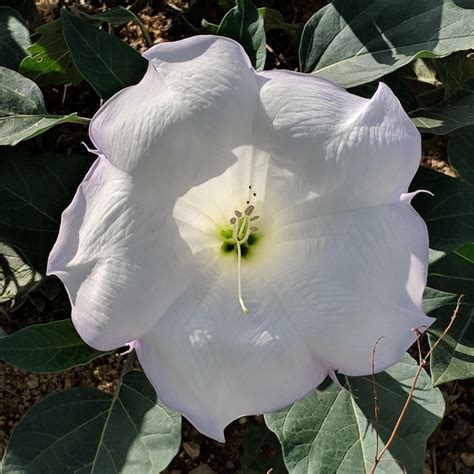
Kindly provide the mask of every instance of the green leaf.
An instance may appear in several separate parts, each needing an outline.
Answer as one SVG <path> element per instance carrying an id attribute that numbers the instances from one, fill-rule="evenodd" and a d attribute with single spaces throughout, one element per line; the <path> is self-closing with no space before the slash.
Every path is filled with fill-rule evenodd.
<path id="1" fill-rule="evenodd" d="M 435 61 L 441 61 L 441 59 L 417 58 L 410 65 L 413 72 L 416 80 L 439 88 L 443 84 L 439 81 L 437 70 L 435 66 Z"/>
<path id="2" fill-rule="evenodd" d="M 271 474 L 284 474 L 288 472 L 284 464 L 280 445 L 277 437 L 263 424 L 258 424 L 252 423 L 244 435 L 243 440 L 243 455 L 241 459 L 242 467 L 242 474 L 260 474 L 268 472 L 272 469 Z"/>
<path id="3" fill-rule="evenodd" d="M 0 304 L 8 305 L 11 310 L 20 304 L 25 296 L 42 280 L 42 276 L 24 261 L 13 248 L 0 241 Z"/>
<path id="4" fill-rule="evenodd" d="M 434 350 L 430 362 L 430 368 L 433 385 L 435 386 L 452 381 L 474 377 L 474 296 L 466 295 L 463 299 L 457 316 L 453 325 Z M 424 298 L 424 308 L 430 316 L 434 317 L 438 320 L 429 328 L 429 342 L 431 347 L 439 338 L 449 323 L 456 307 L 457 295 L 426 288 Z M 428 308 L 426 308 L 425 299 L 428 299 Z"/>
<path id="5" fill-rule="evenodd" d="M 59 227 L 61 214 L 70 202 L 92 161 L 89 156 L 81 155 L 39 154 L 34 155 L 3 152 L 0 158 L 0 209 L 2 217 L 0 221 L 0 240 L 10 245 L 20 252 L 34 268 L 41 272 L 45 269 L 47 257 L 56 239 Z"/>
<path id="6" fill-rule="evenodd" d="M 474 252 L 474 243 L 468 243 L 449 253 L 441 252 L 436 252 L 436 258 L 431 261 L 428 270 L 428 285 L 434 288 L 455 293 L 461 292 L 474 294 L 474 264 L 472 260 Z"/>
<path id="7" fill-rule="evenodd" d="M 332 383 L 316 390 L 302 400 L 289 407 L 274 413 L 265 415 L 265 419 L 270 429 L 276 433 L 282 445 L 285 464 L 291 474 L 322 473 L 354 474 L 370 472 L 375 454 L 376 432 L 374 426 L 374 405 L 373 388 L 371 376 L 346 378 L 348 387 L 353 397 Z M 423 472 L 426 444 L 426 440 L 441 420 L 444 412 L 444 400 L 439 389 L 432 388 L 429 376 L 424 370 L 419 378 L 412 402 L 393 443 L 382 459 L 379 471 L 389 474 L 406 472 L 415 474 Z M 418 364 L 407 355 L 402 362 L 375 377 L 380 409 L 380 450 L 391 433 L 405 401 Z"/>
<path id="8" fill-rule="evenodd" d="M 416 57 L 426 57 L 445 56 L 455 51 L 474 48 L 474 9 L 462 6 L 458 0 L 427 0 L 423 1 L 397 0 L 396 7 L 387 12 L 387 0 L 348 1 L 344 0 L 335 0 L 311 17 L 303 31 L 300 47 L 300 65 L 303 72 L 313 73 L 332 80 L 345 87 L 351 87 L 375 80 L 407 64 Z"/>
<path id="9" fill-rule="evenodd" d="M 121 6 L 118 6 L 102 13 L 99 13 L 92 15 L 79 11 L 80 14 L 92 24 L 98 25 L 104 22 L 109 23 L 116 27 L 121 26 L 130 22 L 134 22 L 141 29 L 142 33 L 150 47 L 153 43 L 145 26 L 134 12 Z"/>
<path id="10" fill-rule="evenodd" d="M 30 35 L 26 23 L 18 12 L 10 8 L 0 6 L 0 66 L 6 67 L 10 69 L 18 70 L 21 60 L 28 55 L 27 49 L 31 44 Z"/>
<path id="11" fill-rule="evenodd" d="M 92 26 L 86 21 L 74 15 L 63 9 L 60 14 L 63 24 L 63 33 L 71 54 L 74 64 L 78 70 L 94 89 L 102 99 L 107 99 L 123 88 L 138 83 L 145 73 L 148 63 L 138 52 L 121 40 L 107 33 Z"/>
<path id="12" fill-rule="evenodd" d="M 457 171 L 462 179 L 474 187 L 474 125 L 457 130 L 450 135 L 448 145 L 448 158 L 450 163 Z"/>
<path id="13" fill-rule="evenodd" d="M 423 296 L 423 311 L 430 316 L 434 317 L 434 312 L 439 308 L 447 304 L 451 303 L 457 299 L 456 295 L 452 293 L 442 291 L 428 287 L 426 287 Z"/>
<path id="14" fill-rule="evenodd" d="M 264 27 L 266 32 L 277 29 L 285 32 L 290 35 L 297 35 L 301 28 L 299 25 L 297 25 L 285 22 L 283 15 L 279 11 L 275 9 L 266 7 L 262 7 L 257 10 L 264 20 Z"/>
<path id="15" fill-rule="evenodd" d="M 15 145 L 24 140 L 32 138 L 61 123 L 70 123 L 87 124 L 90 120 L 78 117 L 76 113 L 68 115 L 59 115 L 49 114 L 46 110 L 42 94 L 39 88 L 34 82 L 18 73 L 6 68 L 0 67 L 0 145 Z"/>
<path id="16" fill-rule="evenodd" d="M 465 127 L 474 123 L 474 81 L 472 80 L 464 84 L 459 92 L 442 104 L 426 109 L 417 110 L 410 114 L 413 121 L 420 131 L 440 135 L 445 135 L 460 128 Z"/>
<path id="17" fill-rule="evenodd" d="M 156 399 L 156 393 L 142 372 L 134 371 L 126 374 L 116 393 L 112 396 L 94 388 L 75 388 L 50 395 L 30 409 L 14 431 L 7 448 L 3 462 L 3 474 L 32 473 L 67 473 L 95 474 L 118 473 L 124 474 L 147 473 L 157 473 L 165 469 L 177 452 L 180 444 L 181 417 L 166 408 Z"/>
<path id="18" fill-rule="evenodd" d="M 463 181 L 426 168 L 420 167 L 412 183 L 410 188 L 414 190 L 422 189 L 432 192 L 434 197 L 422 192 L 413 199 L 413 205 L 423 218 L 428 226 L 430 241 L 430 245 L 433 249 L 447 251 L 453 250 L 465 243 L 474 241 L 474 188 Z"/>
<path id="19" fill-rule="evenodd" d="M 265 64 L 266 54 L 266 40 L 264 24 L 264 20 L 251 0 L 236 0 L 236 6 L 225 15 L 220 24 L 217 33 L 218 35 L 231 38 L 239 42 L 243 47 L 247 53 L 254 67 L 258 70 L 263 70 Z"/>
<path id="20" fill-rule="evenodd" d="M 80 338 L 70 320 L 63 320 L 28 326 L 0 340 L 0 359 L 14 366 L 31 372 L 42 373 L 51 373 L 63 371 L 73 367 L 86 364 L 92 360 L 105 354 L 90 347 Z"/>
<path id="21" fill-rule="evenodd" d="M 82 81 L 82 77 L 75 67 L 72 61 L 69 49 L 64 39 L 62 28 L 62 21 L 59 19 L 38 27 L 37 33 L 41 35 L 37 42 L 27 49 L 31 55 L 24 58 L 20 65 L 20 72 L 40 85 L 57 85 L 67 83 L 78 84 Z"/>
<path id="22" fill-rule="evenodd" d="M 444 88 L 446 97 L 450 97 L 454 95 L 462 89 L 464 80 L 463 79 L 464 73 L 463 69 L 464 65 L 464 60 L 463 53 L 459 52 L 456 52 L 446 57 L 433 60 Z"/>

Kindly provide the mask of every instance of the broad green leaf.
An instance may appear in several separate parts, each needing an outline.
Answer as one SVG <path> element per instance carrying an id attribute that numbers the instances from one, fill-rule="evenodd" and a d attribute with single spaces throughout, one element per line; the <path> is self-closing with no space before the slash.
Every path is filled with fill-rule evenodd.
<path id="1" fill-rule="evenodd" d="M 430 133 L 441 135 L 445 135 L 460 128 L 465 127 L 474 123 L 474 81 L 471 80 L 463 85 L 461 90 L 455 95 L 449 98 L 445 103 L 426 109 L 417 110 L 410 114 L 413 121 L 420 131 Z"/>
<path id="2" fill-rule="evenodd" d="M 301 29 L 301 26 L 285 22 L 283 15 L 277 10 L 272 8 L 262 7 L 257 10 L 264 20 L 264 27 L 266 32 L 277 29 L 285 32 L 291 35 L 296 35 Z"/>
<path id="3" fill-rule="evenodd" d="M 15 429 L 8 445 L 3 462 L 3 474 L 33 473 L 54 474 L 58 473 L 97 474 L 119 473 L 124 474 L 157 473 L 165 469 L 177 452 L 180 444 L 181 417 L 167 409 L 157 400 L 155 392 L 142 372 L 134 371 L 126 374 L 114 397 L 97 389 L 87 387 L 70 389 L 49 396 L 31 408 Z"/>
<path id="4" fill-rule="evenodd" d="M 142 33 L 150 47 L 153 43 L 145 26 L 134 12 L 121 6 L 118 6 L 104 12 L 91 15 L 79 11 L 80 14 L 91 23 L 98 25 L 101 23 L 106 22 L 118 27 L 130 22 L 134 22 L 141 29 Z"/>
<path id="5" fill-rule="evenodd" d="M 3 152 L 0 157 L 0 213 L 2 217 L 0 221 L 0 240 L 10 245 L 20 252 L 35 269 L 41 272 L 45 270 L 47 257 L 56 239 L 59 227 L 61 214 L 70 202 L 92 161 L 88 155 L 36 154 L 34 155 Z"/>
<path id="6" fill-rule="evenodd" d="M 39 88 L 34 82 L 18 73 L 6 68 L 0 67 L 0 145 L 17 145 L 20 141 L 32 138 L 61 123 L 70 123 L 87 124 L 90 120 L 78 117 L 76 113 L 68 115 L 59 115 L 49 114 L 46 110 L 42 94 Z"/>
<path id="7" fill-rule="evenodd" d="M 428 286 L 445 291 L 456 293 L 470 293 L 474 294 L 474 265 L 473 261 L 474 247 L 474 243 L 467 243 L 449 253 L 439 252 L 436 259 L 430 263 L 428 270 Z"/>
<path id="8" fill-rule="evenodd" d="M 348 1 L 344 0 L 335 0 L 311 17 L 303 31 L 300 47 L 300 65 L 303 72 L 313 73 L 332 80 L 345 87 L 351 87 L 375 80 L 401 67 L 417 57 L 428 57 L 445 56 L 455 51 L 470 49 L 474 47 L 474 9 L 457 0 L 398 0 L 394 6 L 387 11 L 387 0 Z"/>
<path id="9" fill-rule="evenodd" d="M 433 86 L 438 87 L 442 85 L 438 77 L 437 69 L 434 64 L 435 61 L 439 61 L 442 59 L 435 60 L 427 58 L 418 58 L 411 64 L 411 68 L 415 76 L 416 80 Z"/>
<path id="10" fill-rule="evenodd" d="M 38 27 L 37 33 L 41 35 L 37 42 L 28 48 L 30 55 L 23 59 L 20 65 L 20 72 L 40 85 L 45 85 L 49 84 L 56 85 L 67 83 L 78 84 L 82 81 L 82 77 L 75 67 L 72 61 L 69 49 L 64 39 L 62 28 L 62 21 L 59 19 Z"/>
<path id="11" fill-rule="evenodd" d="M 466 295 L 463 299 L 457 316 L 452 327 L 442 339 L 433 352 L 430 362 L 431 375 L 434 386 L 456 380 L 474 377 L 474 296 Z M 455 310 L 458 297 L 454 294 L 439 291 L 427 288 L 424 297 L 424 308 L 430 316 L 434 317 L 438 320 L 429 328 L 429 342 L 431 347 L 438 340 L 449 323 Z M 426 308 L 425 299 L 428 299 L 428 309 Z"/>
<path id="12" fill-rule="evenodd" d="M 11 309 L 20 304 L 24 296 L 31 290 L 36 287 L 43 277 L 23 260 L 13 248 L 0 241 L 0 304 L 7 304 Z"/>
<path id="13" fill-rule="evenodd" d="M 51 373 L 63 371 L 79 365 L 83 365 L 98 357 L 102 356 L 106 353 L 97 351 L 90 347 L 80 338 L 70 320 L 63 320 L 28 326 L 0 340 L 0 359 L 14 366 L 31 372 L 42 373 Z"/>
<path id="14" fill-rule="evenodd" d="M 138 83 L 145 73 L 147 66 L 147 61 L 135 50 L 121 40 L 91 25 L 86 21 L 63 9 L 61 13 L 64 37 L 69 48 L 73 62 L 78 70 L 94 89 L 102 99 L 107 99 L 123 88 Z"/>
<path id="15" fill-rule="evenodd" d="M 444 58 L 440 58 L 433 61 L 436 66 L 440 79 L 444 87 L 446 96 L 449 97 L 453 96 L 463 88 L 464 77 L 463 65 L 464 67 L 464 54 L 458 51 Z"/>
<path id="16" fill-rule="evenodd" d="M 258 424 L 252 423 L 244 435 L 243 440 L 243 455 L 241 459 L 242 467 L 242 474 L 260 474 L 269 472 L 270 468 L 272 474 L 284 474 L 288 472 L 283 461 L 280 443 L 274 433 L 269 430 L 264 424 Z"/>
<path id="17" fill-rule="evenodd" d="M 451 303 L 456 300 L 456 295 L 452 293 L 442 291 L 428 287 L 426 287 L 423 296 L 423 311 L 427 314 L 433 316 L 435 311 L 439 308 L 446 305 Z"/>
<path id="18" fill-rule="evenodd" d="M 448 158 L 450 163 L 457 171 L 462 179 L 474 187 L 474 125 L 457 130 L 449 136 L 448 149 Z"/>
<path id="19" fill-rule="evenodd" d="M 432 192 L 434 196 L 424 193 L 418 194 L 413 200 L 413 205 L 423 218 L 428 226 L 430 241 L 430 245 L 433 249 L 447 251 L 453 250 L 465 243 L 474 241 L 474 187 L 467 184 L 460 179 L 456 179 L 441 173 L 426 168 L 420 167 L 411 185 L 411 189 L 416 190 L 422 189 Z"/>
<path id="20" fill-rule="evenodd" d="M 463 245 L 454 251 L 455 254 L 463 258 L 469 263 L 474 264 L 474 243 L 469 243 Z"/>
<path id="21" fill-rule="evenodd" d="M 376 435 L 374 424 L 374 397 L 371 376 L 346 378 L 346 385 L 352 396 L 332 383 L 316 390 L 302 400 L 289 407 L 274 413 L 265 415 L 265 419 L 270 429 L 276 433 L 282 445 L 285 464 L 291 474 L 324 474 L 328 473 L 349 474 L 370 473 L 375 455 Z M 412 402 L 393 443 L 382 459 L 377 472 L 389 474 L 406 472 L 416 474 L 423 472 L 426 444 L 426 440 L 442 419 L 444 411 L 444 401 L 440 390 L 432 387 L 428 374 L 424 370 L 419 378 Z M 407 355 L 402 362 L 376 376 L 376 386 L 378 394 L 380 411 L 380 449 L 384 445 L 392 431 L 396 421 L 404 404 L 417 368 L 417 362 Z"/>
<path id="22" fill-rule="evenodd" d="M 7 7 L 0 6 L 0 65 L 7 68 L 17 70 L 22 59 L 28 55 L 27 49 L 31 44 L 30 35 L 25 21 L 17 11 Z"/>
<path id="23" fill-rule="evenodd" d="M 236 6 L 225 15 L 220 24 L 217 33 L 218 35 L 231 38 L 239 42 L 243 47 L 247 53 L 254 67 L 258 70 L 263 70 L 265 64 L 266 54 L 266 40 L 264 24 L 264 20 L 251 0 L 236 0 Z"/>

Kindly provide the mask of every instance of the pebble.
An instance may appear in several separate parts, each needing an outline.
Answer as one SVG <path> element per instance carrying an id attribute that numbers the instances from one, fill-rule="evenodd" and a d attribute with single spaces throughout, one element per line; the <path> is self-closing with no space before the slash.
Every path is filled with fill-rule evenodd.
<path id="1" fill-rule="evenodd" d="M 468 447 L 470 451 L 474 451 L 474 433 L 468 437 L 468 438 L 466 442 L 467 446 Z"/>
<path id="2" fill-rule="evenodd" d="M 33 389 L 38 387 L 39 385 L 39 379 L 37 375 L 35 374 L 31 374 L 27 379 L 27 385 L 29 389 Z"/>
<path id="3" fill-rule="evenodd" d="M 200 447 L 198 443 L 190 441 L 191 442 L 184 442 L 183 444 L 183 448 L 187 455 L 193 460 L 195 460 L 199 458 L 200 452 Z"/>
<path id="4" fill-rule="evenodd" d="M 467 453 L 465 452 L 460 455 L 462 461 L 466 466 L 471 468 L 474 467 L 474 453 Z"/>
<path id="5" fill-rule="evenodd" d="M 208 465 L 204 463 L 200 463 L 199 466 L 189 472 L 189 474 L 216 474 L 214 470 L 211 469 Z"/>

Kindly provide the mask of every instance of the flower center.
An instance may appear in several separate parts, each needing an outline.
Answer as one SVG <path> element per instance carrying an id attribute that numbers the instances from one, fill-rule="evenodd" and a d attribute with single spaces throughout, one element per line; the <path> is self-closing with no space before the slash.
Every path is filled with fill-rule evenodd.
<path id="1" fill-rule="evenodd" d="M 224 242 L 221 247 L 221 252 L 225 254 L 235 252 L 237 256 L 237 268 L 238 296 L 239 302 L 244 313 L 248 315 L 248 310 L 244 303 L 242 296 L 241 267 L 242 257 L 248 257 L 250 250 L 250 246 L 254 245 L 259 237 L 255 234 L 259 229 L 253 224 L 260 217 L 257 215 L 253 215 L 256 207 L 250 203 L 250 197 L 247 201 L 247 206 L 243 212 L 239 210 L 235 210 L 233 215 L 229 220 L 231 228 L 223 231 L 219 234 L 224 238 Z M 249 190 L 253 189 L 249 185 Z M 257 196 L 254 192 L 252 196 Z"/>

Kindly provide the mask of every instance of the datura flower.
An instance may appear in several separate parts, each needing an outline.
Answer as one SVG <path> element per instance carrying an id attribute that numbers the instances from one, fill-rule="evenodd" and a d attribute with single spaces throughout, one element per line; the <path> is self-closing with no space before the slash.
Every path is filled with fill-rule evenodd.
<path id="1" fill-rule="evenodd" d="M 55 274 L 64 282 L 72 304 L 72 320 L 79 334 L 90 346 L 104 351 L 131 344 L 161 401 L 189 419 L 202 433 L 223 442 L 225 426 L 239 416 L 270 412 L 302 398 L 336 371 L 353 376 L 371 374 L 372 351 L 378 338 L 374 369 L 378 372 L 398 362 L 415 339 L 414 327 L 424 329 L 433 322 L 420 309 L 427 274 L 428 240 L 426 225 L 411 206 L 407 189 L 420 161 L 420 135 L 389 88 L 381 83 L 371 100 L 353 95 L 323 78 L 287 71 L 255 72 L 242 48 L 232 40 L 211 36 L 199 36 L 152 47 L 144 55 L 150 64 L 142 81 L 115 94 L 93 117 L 89 132 L 98 156 L 63 215 L 58 239 L 49 257 L 48 274 Z"/>

